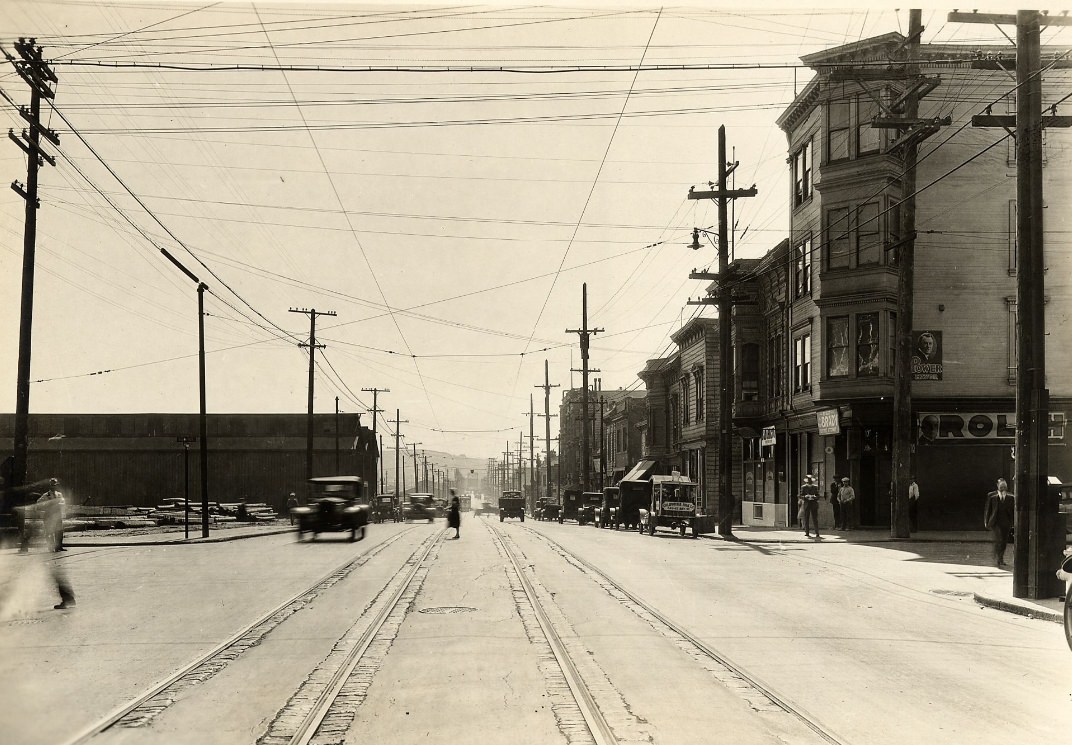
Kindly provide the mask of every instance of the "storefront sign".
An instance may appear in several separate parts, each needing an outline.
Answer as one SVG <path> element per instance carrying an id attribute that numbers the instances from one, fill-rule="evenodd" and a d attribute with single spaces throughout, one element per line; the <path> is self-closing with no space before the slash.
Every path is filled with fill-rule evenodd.
<path id="1" fill-rule="evenodd" d="M 769 427 L 764 427 L 762 431 L 761 446 L 772 446 L 776 445 L 776 428 L 773 426 Z"/>
<path id="2" fill-rule="evenodd" d="M 816 414 L 818 434 L 823 435 L 836 435 L 840 433 L 839 412 L 836 408 L 826 410 L 818 410 Z"/>
<path id="3" fill-rule="evenodd" d="M 915 344 L 911 359 L 912 376 L 914 381 L 927 380 L 941 381 L 943 377 L 943 359 L 942 332 L 937 330 L 912 330 L 912 338 Z"/>
<path id="4" fill-rule="evenodd" d="M 1014 440 L 1016 433 L 1016 413 L 919 413 L 918 439 L 928 442 L 943 441 L 941 442 L 984 440 Z M 1064 439 L 1065 412 L 1051 412 L 1049 416 L 1049 439 L 1054 440 Z"/>

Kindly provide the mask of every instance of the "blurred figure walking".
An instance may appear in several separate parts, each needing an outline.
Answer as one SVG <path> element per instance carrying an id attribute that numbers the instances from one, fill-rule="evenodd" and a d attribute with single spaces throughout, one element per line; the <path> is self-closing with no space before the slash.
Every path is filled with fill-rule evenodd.
<path id="1" fill-rule="evenodd" d="M 456 529 L 455 535 L 450 539 L 460 539 L 460 506 L 458 496 L 453 496 L 448 511 L 448 527 Z"/>
<path id="2" fill-rule="evenodd" d="M 37 501 L 42 520 L 44 537 L 47 545 L 51 551 L 65 551 L 63 544 L 63 523 L 65 516 L 65 501 L 63 493 L 58 489 L 59 482 L 58 478 L 51 478 L 49 484 L 49 488 Z"/>

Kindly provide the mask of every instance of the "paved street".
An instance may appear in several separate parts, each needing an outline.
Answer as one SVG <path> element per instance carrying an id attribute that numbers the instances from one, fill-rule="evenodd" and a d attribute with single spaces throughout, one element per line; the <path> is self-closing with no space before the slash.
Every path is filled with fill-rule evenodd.
<path id="1" fill-rule="evenodd" d="M 442 523 L 373 525 L 368 540 L 355 543 L 329 537 L 308 545 L 289 533 L 193 545 L 89 546 L 115 540 L 73 536 L 64 558 L 4 550 L 0 685 L 24 703 L 18 711 L 5 709 L 0 726 L 20 744 L 66 742 L 155 683 L 204 655 L 349 559 L 360 559 L 347 573 L 262 627 L 256 641 L 175 693 L 140 726 L 114 726 L 93 742 L 256 742 L 284 726 L 289 711 L 362 628 L 422 543 L 434 539 L 426 573 L 384 642 L 361 653 L 367 679 L 342 708 L 345 742 L 461 742 L 476 732 L 487 742 L 575 742 L 538 630 L 525 610 L 495 534 L 501 532 L 535 589 L 535 595 L 619 741 L 709 742 L 713 732 L 732 732 L 734 743 L 817 742 L 815 728 L 842 743 L 956 742 L 1054 742 L 1071 722 L 1072 661 L 1059 624 L 978 605 L 974 592 L 997 597 L 1012 575 L 984 565 L 987 545 L 976 541 L 850 542 L 835 536 L 816 544 L 790 531 L 739 531 L 740 541 L 682 539 L 667 532 L 652 537 L 567 524 L 468 519 L 460 541 L 442 540 Z M 54 611 L 47 563 L 64 563 L 80 600 L 74 611 Z M 659 617 L 719 654 L 729 668 L 702 657 Z M 768 693 L 812 723 L 812 730 L 771 703 Z M 997 697 L 1005 703 L 999 711 L 985 703 Z M 628 595 L 659 614 L 652 617 Z"/>

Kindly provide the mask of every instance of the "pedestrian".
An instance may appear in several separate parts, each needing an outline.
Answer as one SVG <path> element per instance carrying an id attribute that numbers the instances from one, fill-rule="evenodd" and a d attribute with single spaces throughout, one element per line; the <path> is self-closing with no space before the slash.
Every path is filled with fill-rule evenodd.
<path id="1" fill-rule="evenodd" d="M 804 483 L 800 490 L 800 497 L 803 501 L 803 523 L 805 536 L 810 536 L 809 527 L 813 528 L 815 538 L 820 538 L 818 520 L 818 503 L 820 496 L 814 475 L 808 474 L 804 478 Z"/>
<path id="2" fill-rule="evenodd" d="M 1015 520 L 1015 496 L 1007 491 L 1007 481 L 1003 478 L 997 478 L 996 489 L 988 494 L 984 511 L 984 527 L 991 531 L 995 567 L 1005 567 L 1004 555 Z"/>
<path id="3" fill-rule="evenodd" d="M 65 515 L 65 499 L 63 494 L 58 488 L 59 480 L 51 477 L 48 489 L 37 501 L 42 520 L 44 537 L 49 550 L 57 552 L 66 550 L 63 546 L 63 522 Z"/>
<path id="4" fill-rule="evenodd" d="M 837 476 L 835 475 L 830 485 L 829 499 L 833 510 L 834 518 L 834 523 L 835 529 L 841 529 L 842 523 L 840 503 L 838 499 L 838 495 L 840 488 L 840 482 Z"/>
<path id="5" fill-rule="evenodd" d="M 448 512 L 448 527 L 456 530 L 455 534 L 452 539 L 460 539 L 460 506 L 458 496 L 453 496 Z"/>
<path id="6" fill-rule="evenodd" d="M 855 492 L 848 477 L 841 478 L 841 485 L 838 492 L 842 522 L 842 529 L 846 530 L 855 529 L 856 525 L 855 516 L 855 501 L 856 497 Z"/>
<path id="7" fill-rule="evenodd" d="M 287 507 L 291 525 L 295 525 L 295 516 L 293 511 L 298 505 L 298 501 L 294 492 L 291 492 L 287 500 Z"/>
<path id="8" fill-rule="evenodd" d="M 910 528 L 910 532 L 914 533 L 918 531 L 918 514 L 919 488 L 914 476 L 910 476 L 910 483 L 908 489 L 908 501 L 909 499 L 908 509 Z"/>

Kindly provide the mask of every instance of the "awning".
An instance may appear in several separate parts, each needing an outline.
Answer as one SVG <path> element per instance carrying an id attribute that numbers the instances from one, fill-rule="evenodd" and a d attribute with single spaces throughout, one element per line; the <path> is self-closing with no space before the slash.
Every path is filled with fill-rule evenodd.
<path id="1" fill-rule="evenodd" d="M 647 480 L 656 466 L 656 460 L 641 460 L 620 480 L 625 481 L 638 481 Z"/>

